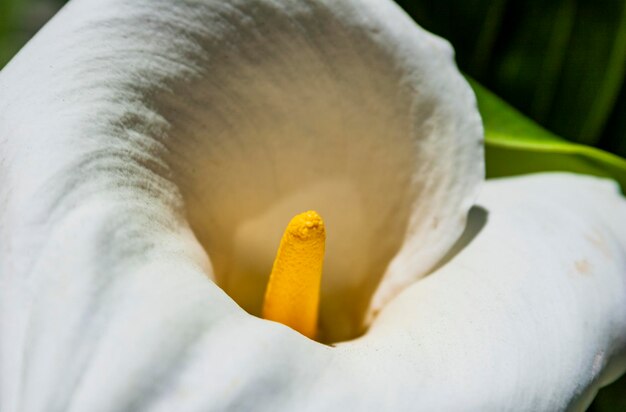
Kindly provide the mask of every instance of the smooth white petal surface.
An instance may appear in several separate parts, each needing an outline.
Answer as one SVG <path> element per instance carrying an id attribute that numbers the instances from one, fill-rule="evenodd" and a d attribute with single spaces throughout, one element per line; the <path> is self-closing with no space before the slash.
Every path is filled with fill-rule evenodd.
<path id="1" fill-rule="evenodd" d="M 432 275 L 412 286 L 386 306 L 365 337 L 332 348 L 312 342 L 286 327 L 247 315 L 215 285 L 206 281 L 188 238 L 164 240 L 158 256 L 137 257 L 130 267 L 107 259 L 114 277 L 98 281 L 97 256 L 77 257 L 76 262 L 56 262 L 58 271 L 70 273 L 79 267 L 90 276 L 80 283 L 50 285 L 29 308 L 31 327 L 25 340 L 10 339 L 7 326 L 16 306 L 3 306 L 3 347 L 2 392 L 3 410 L 44 411 L 76 411 L 335 410 L 416 410 L 537 411 L 582 410 L 598 387 L 616 377 L 626 365 L 626 202 L 610 183 L 593 178 L 564 175 L 540 175 L 488 183 L 453 258 Z M 8 348 L 24 356 L 21 362 L 9 362 Z M 141 228 L 142 220 L 128 222 L 131 228 Z M 89 233 L 76 242 L 94 242 Z M 133 245 L 133 237 L 121 242 Z"/>
<path id="2" fill-rule="evenodd" d="M 403 394 L 391 398 L 400 409 L 410 410 L 413 405 L 425 406 L 420 410 L 523 411 L 584 410 L 599 388 L 617 378 L 626 369 L 626 201 L 613 183 L 590 177 L 562 174 L 541 174 L 533 176 L 489 181 L 470 216 L 470 223 L 464 236 L 442 268 L 405 291 L 384 309 L 364 338 L 345 344 L 344 351 L 359 351 L 370 375 L 363 379 L 375 381 L 382 386 L 390 376 L 404 376 L 396 381 L 393 390 Z"/>
<path id="3" fill-rule="evenodd" d="M 582 405 L 587 395 L 619 369 L 624 347 L 624 202 L 604 183 L 574 176 L 491 184 L 481 205 L 489 212 L 486 226 L 458 255 L 431 277 L 412 286 L 386 306 L 365 337 L 331 348 L 308 340 L 285 327 L 247 315 L 214 281 L 253 313 L 282 228 L 292 214 L 316 207 L 336 233 L 330 240 L 321 322 L 329 339 L 352 335 L 367 310 L 373 313 L 410 282 L 427 273 L 458 238 L 482 174 L 481 129 L 472 93 L 455 69 L 448 44 L 420 30 L 391 2 L 161 1 L 77 0 L 65 9 L 0 74 L 0 411 L 164 411 L 247 410 L 467 408 L 481 410 L 555 410 Z M 541 242 L 549 233 L 554 237 L 554 253 Z M 571 267 L 594 276 L 568 277 Z"/>
<path id="4" fill-rule="evenodd" d="M 426 274 L 457 239 L 483 176 L 482 128 L 472 91 L 457 71 L 449 44 L 417 27 L 393 2 L 380 0 L 346 1 L 168 1 L 76 0 L 62 10 L 2 72 L 0 79 L 0 132 L 4 166 L 2 186 L 4 234 L 11 244 L 11 259 L 21 260 L 17 265 L 28 267 L 49 235 L 50 227 L 88 202 L 131 208 L 126 199 L 169 208 L 171 229 L 189 225 L 210 257 L 211 269 L 206 273 L 251 314 L 259 312 L 265 285 L 282 231 L 292 216 L 310 208 L 319 211 L 329 227 L 322 300 L 321 331 L 330 342 L 349 338 L 360 332 L 367 312 L 373 313 L 410 282 Z"/>

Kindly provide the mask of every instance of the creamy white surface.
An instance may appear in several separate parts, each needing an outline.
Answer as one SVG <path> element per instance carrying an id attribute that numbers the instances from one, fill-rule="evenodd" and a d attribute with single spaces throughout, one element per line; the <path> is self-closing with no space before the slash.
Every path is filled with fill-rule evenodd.
<path id="1" fill-rule="evenodd" d="M 480 121 L 472 93 L 454 66 L 450 45 L 418 28 L 392 2 L 162 1 L 74 0 L 0 73 L 0 411 L 162 411 L 418 408 L 468 408 L 482 410 L 558 410 L 581 405 L 610 371 L 621 371 L 625 337 L 624 246 L 625 203 L 605 182 L 570 176 L 529 178 L 489 184 L 479 204 L 490 213 L 486 225 L 467 246 L 434 274 L 395 295 L 433 268 L 457 241 L 483 175 Z M 314 207 L 326 218 L 330 237 L 321 316 L 325 336 L 334 341 L 356 333 L 363 316 L 385 308 L 364 337 L 332 348 L 308 340 L 287 328 L 248 315 L 214 281 L 254 312 L 282 228 L 293 214 Z M 550 235 L 555 251 L 541 244 Z"/>

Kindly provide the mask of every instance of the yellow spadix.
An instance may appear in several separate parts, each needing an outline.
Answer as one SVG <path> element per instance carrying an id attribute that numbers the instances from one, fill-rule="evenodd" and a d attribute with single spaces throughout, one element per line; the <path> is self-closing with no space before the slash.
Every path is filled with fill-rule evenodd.
<path id="1" fill-rule="evenodd" d="M 320 287 L 325 244 L 325 229 L 323 219 L 314 211 L 307 211 L 296 216 L 290 221 L 284 233 L 275 259 L 266 290 L 262 314 L 263 318 L 283 323 L 306 336 L 313 339 L 316 334 L 320 292 Z"/>

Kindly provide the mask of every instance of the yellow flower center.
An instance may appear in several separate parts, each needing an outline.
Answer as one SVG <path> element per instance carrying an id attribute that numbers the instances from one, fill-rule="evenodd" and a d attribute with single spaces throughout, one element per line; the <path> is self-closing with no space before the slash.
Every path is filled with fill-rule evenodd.
<path id="1" fill-rule="evenodd" d="M 266 290 L 262 314 L 263 318 L 279 322 L 288 326 L 308 337 L 314 339 L 317 331 L 317 323 L 320 293 L 320 287 L 326 237 L 323 219 L 314 211 L 307 211 L 296 216 L 290 221 L 283 235 L 273 266 Z"/>

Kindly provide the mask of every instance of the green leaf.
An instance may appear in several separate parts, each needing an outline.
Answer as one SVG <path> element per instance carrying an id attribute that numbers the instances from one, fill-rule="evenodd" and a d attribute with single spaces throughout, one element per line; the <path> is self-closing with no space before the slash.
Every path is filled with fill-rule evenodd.
<path id="1" fill-rule="evenodd" d="M 565 171 L 612 178 L 621 185 L 622 191 L 626 192 L 626 160 L 596 148 L 566 141 L 546 130 L 524 116 L 472 79 L 468 79 L 476 94 L 485 129 L 487 178 L 509 176 L 546 171 Z"/>

